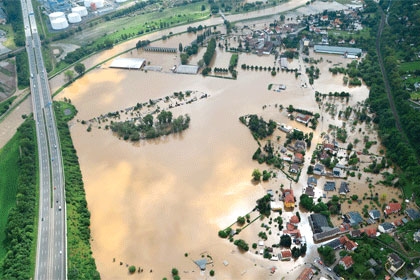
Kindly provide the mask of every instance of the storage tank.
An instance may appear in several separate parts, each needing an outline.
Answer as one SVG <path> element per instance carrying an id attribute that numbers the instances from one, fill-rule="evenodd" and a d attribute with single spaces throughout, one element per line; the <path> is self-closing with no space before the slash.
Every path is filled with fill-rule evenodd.
<path id="1" fill-rule="evenodd" d="M 77 23 L 81 22 L 81 18 L 80 14 L 76 13 L 71 13 L 67 15 L 68 19 L 68 22 L 71 23 Z"/>
<path id="2" fill-rule="evenodd" d="M 90 0 L 84 0 L 84 6 L 90 8 L 90 6 L 92 1 Z"/>
<path id="3" fill-rule="evenodd" d="M 91 0 L 91 3 L 94 3 L 97 9 L 98 8 L 103 8 L 104 6 L 104 0 Z"/>
<path id="4" fill-rule="evenodd" d="M 62 12 L 56 12 L 49 14 L 49 18 L 51 22 L 52 21 L 60 18 L 66 19 L 65 16 L 66 15 Z"/>
<path id="5" fill-rule="evenodd" d="M 81 16 L 84 17 L 82 16 L 87 16 L 88 14 L 86 7 L 78 6 L 73 8 L 72 9 L 72 13 L 77 13 Z"/>
<path id="6" fill-rule="evenodd" d="M 52 29 L 57 30 L 59 30 L 67 28 L 69 26 L 67 21 L 66 18 L 56 18 L 58 19 L 51 20 L 51 23 Z"/>
<path id="7" fill-rule="evenodd" d="M 115 0 L 116 3 L 122 3 L 128 1 L 126 0 Z"/>

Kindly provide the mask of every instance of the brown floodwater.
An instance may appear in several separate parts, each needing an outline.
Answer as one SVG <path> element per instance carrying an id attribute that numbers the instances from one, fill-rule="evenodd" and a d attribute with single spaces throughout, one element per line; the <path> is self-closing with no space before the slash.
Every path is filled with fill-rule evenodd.
<path id="1" fill-rule="evenodd" d="M 275 105 L 287 106 L 291 104 L 298 108 L 315 111 L 319 110 L 315 101 L 314 90 L 325 92 L 339 90 L 349 91 L 353 94 L 349 104 L 354 104 L 367 98 L 367 87 L 349 88 L 342 85 L 342 77 L 328 74 L 329 63 L 325 62 L 318 65 L 322 72 L 320 79 L 315 81 L 314 87 L 301 88 L 302 80 L 307 79 L 305 75 L 296 79 L 293 73 L 279 73 L 273 77 L 268 71 L 242 70 L 238 67 L 238 81 L 194 75 L 178 75 L 168 71 L 178 58 L 173 54 L 155 54 L 136 51 L 123 56 L 144 57 L 153 65 L 163 66 L 163 72 L 118 70 L 107 68 L 107 64 L 87 74 L 62 92 L 57 98 L 70 98 L 79 111 L 71 126 L 71 133 L 78 153 L 86 190 L 88 205 L 91 212 L 92 248 L 102 279 L 125 279 L 127 275 L 126 264 L 143 267 L 145 272 L 134 275 L 135 279 L 159 279 L 170 276 L 171 267 L 177 267 L 183 279 L 201 279 L 205 277 L 193 262 L 204 254 L 212 256 L 214 263 L 206 270 L 214 269 L 217 276 L 226 279 L 265 279 L 269 277 L 269 270 L 273 265 L 282 268 L 275 273 L 293 280 L 308 259 L 300 259 L 295 262 L 270 262 L 252 252 L 241 254 L 234 245 L 216 236 L 219 230 L 232 224 L 238 216 L 244 215 L 253 209 L 256 199 L 264 195 L 268 188 L 279 189 L 280 183 L 289 186 L 289 181 L 282 175 L 268 183 L 255 185 L 251 180 L 251 174 L 254 168 L 267 169 L 250 159 L 258 146 L 246 127 L 239 122 L 238 117 L 252 113 L 294 126 L 306 132 L 311 131 L 301 124 L 288 120 L 286 110 L 280 111 Z M 209 98 L 173 109 L 174 116 L 188 113 L 191 117 L 190 128 L 180 134 L 134 144 L 120 140 L 110 132 L 95 126 L 91 132 L 77 120 L 89 120 L 100 115 L 130 107 L 137 103 L 171 95 L 174 91 L 195 90 L 209 94 Z M 240 54 L 238 64 L 274 66 L 274 57 Z M 260 222 L 256 222 L 239 235 L 250 244 L 258 241 Z M 231 55 L 217 48 L 217 58 L 213 64 L 218 67 L 227 67 Z M 314 253 L 309 226 L 304 216 L 301 228 L 309 244 L 308 257 Z M 268 91 L 269 83 L 284 84 L 288 88 L 281 92 Z M 292 186 L 299 197 L 307 176 L 302 176 L 300 181 Z M 326 113 L 324 122 L 340 125 L 341 120 L 330 119 Z M 278 242 L 278 232 L 274 231 L 267 244 Z M 314 139 L 320 139 L 321 124 L 315 133 Z M 285 221 L 293 214 L 289 212 L 284 214 Z M 345 60 L 332 55 L 329 59 Z M 178 40 L 174 40 L 173 46 L 178 46 Z M 226 266 L 222 264 L 224 260 L 230 263 Z M 200 54 L 193 60 L 198 61 Z"/>

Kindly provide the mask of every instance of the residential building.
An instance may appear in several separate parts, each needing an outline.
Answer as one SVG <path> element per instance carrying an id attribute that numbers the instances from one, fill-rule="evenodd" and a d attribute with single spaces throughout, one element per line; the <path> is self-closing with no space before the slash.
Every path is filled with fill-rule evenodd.
<path id="1" fill-rule="evenodd" d="M 413 238 L 415 242 L 420 242 L 420 230 L 419 230 L 413 234 Z"/>
<path id="2" fill-rule="evenodd" d="M 398 213 L 401 209 L 401 204 L 399 203 L 394 203 L 392 202 L 390 203 L 386 206 L 384 211 L 385 215 L 389 215 L 393 213 Z"/>
<path id="3" fill-rule="evenodd" d="M 293 208 L 295 205 L 295 200 L 294 196 L 293 191 L 292 189 L 288 189 L 283 191 L 284 201 L 284 207 L 287 208 Z"/>
<path id="4" fill-rule="evenodd" d="M 312 176 L 308 178 L 307 183 L 308 187 L 312 187 L 313 188 L 317 186 L 317 179 L 314 177 Z"/>
<path id="5" fill-rule="evenodd" d="M 289 171 L 291 173 L 293 173 L 297 174 L 299 172 L 300 168 L 298 164 L 295 163 L 291 165 Z"/>
<path id="6" fill-rule="evenodd" d="M 330 247 L 335 250 L 341 249 L 343 246 L 343 244 L 341 242 L 339 238 L 336 238 L 334 239 L 324 245 Z"/>
<path id="7" fill-rule="evenodd" d="M 349 184 L 346 182 L 341 182 L 339 190 L 339 194 L 341 195 L 345 195 L 349 192 L 350 192 L 349 188 Z"/>
<path id="8" fill-rule="evenodd" d="M 294 215 L 290 218 L 290 223 L 296 226 L 297 226 L 297 223 L 298 225 L 300 221 L 298 216 Z"/>
<path id="9" fill-rule="evenodd" d="M 325 167 L 321 164 L 315 164 L 313 171 L 314 174 L 319 175 L 324 175 L 325 173 Z"/>
<path id="10" fill-rule="evenodd" d="M 351 256 L 347 256 L 343 257 L 339 262 L 339 265 L 342 265 L 344 268 L 346 270 L 353 266 L 354 262 Z"/>
<path id="11" fill-rule="evenodd" d="M 332 191 L 336 190 L 336 183 L 333 181 L 327 181 L 324 186 L 324 191 Z"/>
<path id="12" fill-rule="evenodd" d="M 311 278 L 315 275 L 314 274 L 311 268 L 305 268 L 301 273 L 296 280 L 308 280 L 313 279 Z"/>
<path id="13" fill-rule="evenodd" d="M 406 209 L 405 212 L 408 216 L 410 219 L 414 221 L 415 220 L 420 219 L 420 212 L 414 209 L 410 208 L 408 209 Z"/>
<path id="14" fill-rule="evenodd" d="M 393 231 L 394 230 L 394 226 L 392 224 L 388 222 L 385 222 L 383 223 L 378 226 L 378 230 L 383 233 L 389 233 Z"/>
<path id="15" fill-rule="evenodd" d="M 375 228 L 368 228 L 364 230 L 364 233 L 369 237 L 376 237 L 377 231 L 377 229 Z"/>
<path id="16" fill-rule="evenodd" d="M 392 253 L 388 255 L 388 259 L 387 264 L 389 264 L 389 266 L 387 265 L 385 265 L 385 267 L 390 274 L 394 274 L 400 270 L 405 264 L 405 263 L 397 254 L 393 253 Z"/>
<path id="17" fill-rule="evenodd" d="M 310 197 L 314 197 L 315 193 L 314 194 L 314 189 L 315 188 L 311 187 L 308 186 L 305 190 L 305 194 L 309 196 Z"/>
<path id="18" fill-rule="evenodd" d="M 333 176 L 336 177 L 341 177 L 341 169 L 336 167 L 334 167 L 333 170 Z"/>
<path id="19" fill-rule="evenodd" d="M 306 125 L 309 121 L 310 121 L 311 117 L 310 115 L 306 115 L 304 114 L 298 113 L 295 119 L 297 119 L 295 120 Z"/>
<path id="20" fill-rule="evenodd" d="M 372 220 L 378 220 L 380 217 L 380 211 L 376 209 L 371 210 L 369 211 L 369 215 Z"/>
<path id="21" fill-rule="evenodd" d="M 292 256 L 292 254 L 291 250 L 283 250 L 279 255 L 279 259 L 283 261 L 287 261 L 291 260 Z"/>
<path id="22" fill-rule="evenodd" d="M 300 164 L 303 163 L 304 159 L 304 158 L 303 154 L 299 153 L 295 153 L 294 156 L 294 163 Z"/>
<path id="23" fill-rule="evenodd" d="M 363 219 L 359 212 L 351 211 L 353 212 L 349 212 L 342 218 L 345 220 L 343 221 L 348 223 L 353 227 L 363 222 Z"/>

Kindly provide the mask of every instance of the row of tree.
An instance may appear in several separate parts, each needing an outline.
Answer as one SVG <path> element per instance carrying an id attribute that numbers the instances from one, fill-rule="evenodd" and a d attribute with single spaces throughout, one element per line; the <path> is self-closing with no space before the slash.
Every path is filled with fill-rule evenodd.
<path id="1" fill-rule="evenodd" d="M 91 238 L 90 223 L 90 213 L 88 209 L 83 181 L 77 154 L 73 145 L 68 125 L 67 123 L 73 118 L 77 111 L 71 104 L 63 102 L 53 102 L 60 140 L 60 146 L 63 158 L 64 174 L 66 179 L 65 183 L 67 218 L 68 275 L 68 279 L 101 279 L 97 270 L 95 260 L 92 255 L 90 243 Z M 63 111 L 67 109 L 73 113 L 69 115 L 65 115 Z"/>
<path id="2" fill-rule="evenodd" d="M 36 207 L 37 167 L 37 152 L 35 134 L 35 123 L 32 118 L 28 118 L 17 130 L 17 137 L 19 144 L 20 156 L 18 160 L 18 173 L 17 184 L 16 205 L 9 211 L 6 229 L 6 238 L 2 241 L 7 252 L 2 264 L 2 274 L 0 278 L 5 279 L 30 279 L 33 275 L 30 267 L 33 267 L 34 261 L 31 257 L 32 256 L 37 233 L 34 229 L 36 214 Z"/>

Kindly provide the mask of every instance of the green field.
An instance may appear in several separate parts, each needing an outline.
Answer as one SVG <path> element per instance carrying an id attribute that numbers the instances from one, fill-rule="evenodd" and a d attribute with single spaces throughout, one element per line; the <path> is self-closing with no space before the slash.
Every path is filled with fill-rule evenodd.
<path id="1" fill-rule="evenodd" d="M 208 3 L 196 3 L 188 5 L 165 9 L 158 11 L 140 14 L 133 16 L 126 16 L 108 21 L 103 19 L 89 23 L 89 25 L 83 27 L 83 32 L 76 33 L 71 38 L 65 39 L 61 42 L 70 43 L 78 42 L 79 45 L 84 45 L 95 41 L 100 44 L 108 38 L 117 41 L 121 40 L 122 35 L 128 35 L 133 34 L 137 37 L 139 32 L 143 31 L 145 33 L 162 29 L 160 26 L 171 27 L 208 18 L 210 14 Z M 203 4 L 207 8 L 203 11 L 200 9 Z"/>
<path id="2" fill-rule="evenodd" d="M 16 134 L 0 151 L 0 174 L 3 174 L 0 177 L 0 239 L 0 260 L 4 260 L 3 259 L 6 254 L 6 251 L 3 245 L 3 241 L 5 238 L 5 229 L 8 217 L 9 210 L 16 204 L 17 180 L 19 172 L 18 164 L 19 152 L 19 138 Z"/>
<path id="3" fill-rule="evenodd" d="M 400 66 L 400 70 L 405 72 L 408 71 L 420 70 L 420 60 L 417 61 L 407 62 L 401 64 Z"/>
<path id="4" fill-rule="evenodd" d="M 16 46 L 14 40 L 14 33 L 11 25 L 9 24 L 5 24 L 7 25 L 0 25 L 0 30 L 2 30 L 6 32 L 6 41 L 2 43 L 4 46 L 10 49 L 16 49 Z"/>

